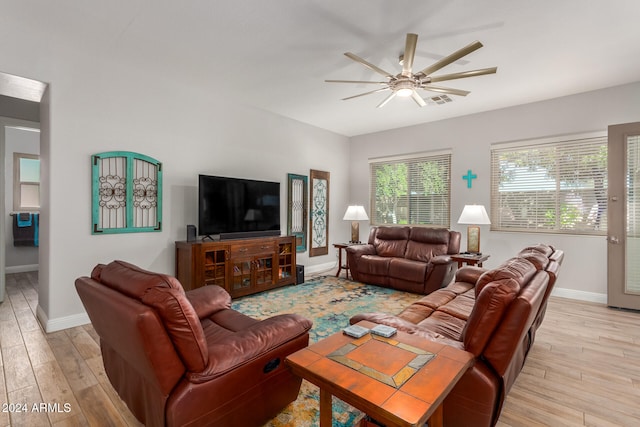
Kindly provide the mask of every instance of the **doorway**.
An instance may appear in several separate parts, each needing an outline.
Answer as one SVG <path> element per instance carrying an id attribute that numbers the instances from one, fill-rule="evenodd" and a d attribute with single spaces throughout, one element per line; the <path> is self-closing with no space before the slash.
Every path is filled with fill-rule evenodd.
<path id="1" fill-rule="evenodd" d="M 2 117 L 0 117 L 0 164 L 2 164 L 2 175 L 0 181 L 1 194 L 0 199 L 0 211 L 5 219 L 0 226 L 0 273 L 0 302 L 4 300 L 5 290 L 5 273 L 33 271 L 38 269 L 39 250 L 37 246 L 38 236 L 34 234 L 33 247 L 27 242 L 20 241 L 17 247 L 14 244 L 13 226 L 19 212 L 24 212 L 32 218 L 33 212 L 27 212 L 20 206 L 16 209 L 15 191 L 21 192 L 21 186 L 19 180 L 16 187 L 16 179 L 20 180 L 16 173 L 20 171 L 16 166 L 16 159 L 20 164 L 24 164 L 24 157 L 38 158 L 40 150 L 40 136 L 39 123 Z M 33 230 L 35 225 L 31 223 L 23 230 Z M 23 170 L 22 177 L 26 176 Z"/>
<path id="2" fill-rule="evenodd" d="M 609 192 L 608 215 L 608 274 L 607 304 L 611 307 L 640 310 L 640 250 L 640 122 L 608 126 L 608 170 Z"/>

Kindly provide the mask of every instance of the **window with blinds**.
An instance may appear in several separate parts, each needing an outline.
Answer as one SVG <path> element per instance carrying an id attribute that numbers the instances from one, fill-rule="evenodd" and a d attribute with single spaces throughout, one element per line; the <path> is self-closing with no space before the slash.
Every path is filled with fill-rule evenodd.
<path id="1" fill-rule="evenodd" d="M 491 152 L 491 230 L 605 235 L 607 228 L 607 139 L 605 134 L 596 136 L 555 139 L 506 146 L 500 145 L 493 146 Z"/>
<path id="2" fill-rule="evenodd" d="M 450 224 L 450 178 L 451 152 L 440 152 L 436 153 L 423 153 L 414 155 L 390 158 L 370 159 L 370 181 L 371 221 L 373 225 L 386 225 L 390 224 L 407 225 L 428 225 L 449 228 Z"/>

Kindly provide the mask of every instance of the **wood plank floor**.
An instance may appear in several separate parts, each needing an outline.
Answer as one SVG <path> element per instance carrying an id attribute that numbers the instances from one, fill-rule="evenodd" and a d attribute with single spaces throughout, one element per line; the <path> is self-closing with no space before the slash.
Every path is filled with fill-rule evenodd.
<path id="1" fill-rule="evenodd" d="M 506 400 L 498 426 L 640 426 L 640 313 L 608 309 L 602 305 L 551 297 L 546 316 L 524 368 Z M 7 274 L 7 297 L 0 307 L 0 362 L 3 374 L 0 379 L 0 426 L 140 426 L 112 389 L 103 370 L 97 337 L 90 324 L 49 334 L 43 332 L 35 318 L 37 302 L 37 273 Z"/>

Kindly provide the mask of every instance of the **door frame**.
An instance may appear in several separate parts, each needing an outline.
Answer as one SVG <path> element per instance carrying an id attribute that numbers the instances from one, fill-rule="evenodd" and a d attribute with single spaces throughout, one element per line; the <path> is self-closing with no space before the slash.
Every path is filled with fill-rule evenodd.
<path id="1" fill-rule="evenodd" d="M 41 129 L 40 123 L 31 121 L 0 116 L 0 163 L 2 166 L 0 176 L 0 210 L 3 219 L 0 223 L 0 303 L 4 301 L 6 292 L 6 251 L 5 242 L 8 231 L 6 227 L 6 220 L 4 217 L 6 210 L 6 176 L 7 171 L 6 166 L 6 133 L 5 128 L 10 127 L 21 127 L 35 129 Z M 39 145 L 42 146 L 42 140 Z"/>
<path id="2" fill-rule="evenodd" d="M 640 122 L 612 125 L 608 126 L 608 207 L 607 260 L 607 305 L 613 307 L 640 310 L 640 295 L 625 293 L 626 274 L 627 236 L 627 200 L 625 183 L 627 166 L 626 141 L 629 136 L 640 136 Z"/>

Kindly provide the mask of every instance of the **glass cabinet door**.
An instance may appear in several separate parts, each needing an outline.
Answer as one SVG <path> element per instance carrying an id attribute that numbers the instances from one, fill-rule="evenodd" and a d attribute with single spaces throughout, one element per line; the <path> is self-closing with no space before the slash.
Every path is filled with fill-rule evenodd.
<path id="1" fill-rule="evenodd" d="M 273 278 L 273 255 L 269 255 L 267 256 L 257 257 L 254 262 L 255 274 L 255 281 L 256 287 L 260 287 L 269 286 L 274 283 Z"/>
<path id="2" fill-rule="evenodd" d="M 278 248 L 279 249 L 278 256 L 279 263 L 278 280 L 285 280 L 290 278 L 294 276 L 295 272 L 295 266 L 293 263 L 293 248 L 291 243 L 285 242 L 287 243 L 279 243 Z"/>
<path id="3" fill-rule="evenodd" d="M 217 250 L 205 250 L 203 254 L 204 258 L 204 285 L 217 285 L 225 288 L 225 281 L 226 273 L 225 269 L 227 257 L 227 251 L 223 249 Z"/>
<path id="4" fill-rule="evenodd" d="M 252 285 L 252 271 L 253 259 L 245 259 L 243 260 L 238 260 L 232 264 L 233 271 L 232 274 L 232 292 L 234 292 L 251 289 Z"/>

